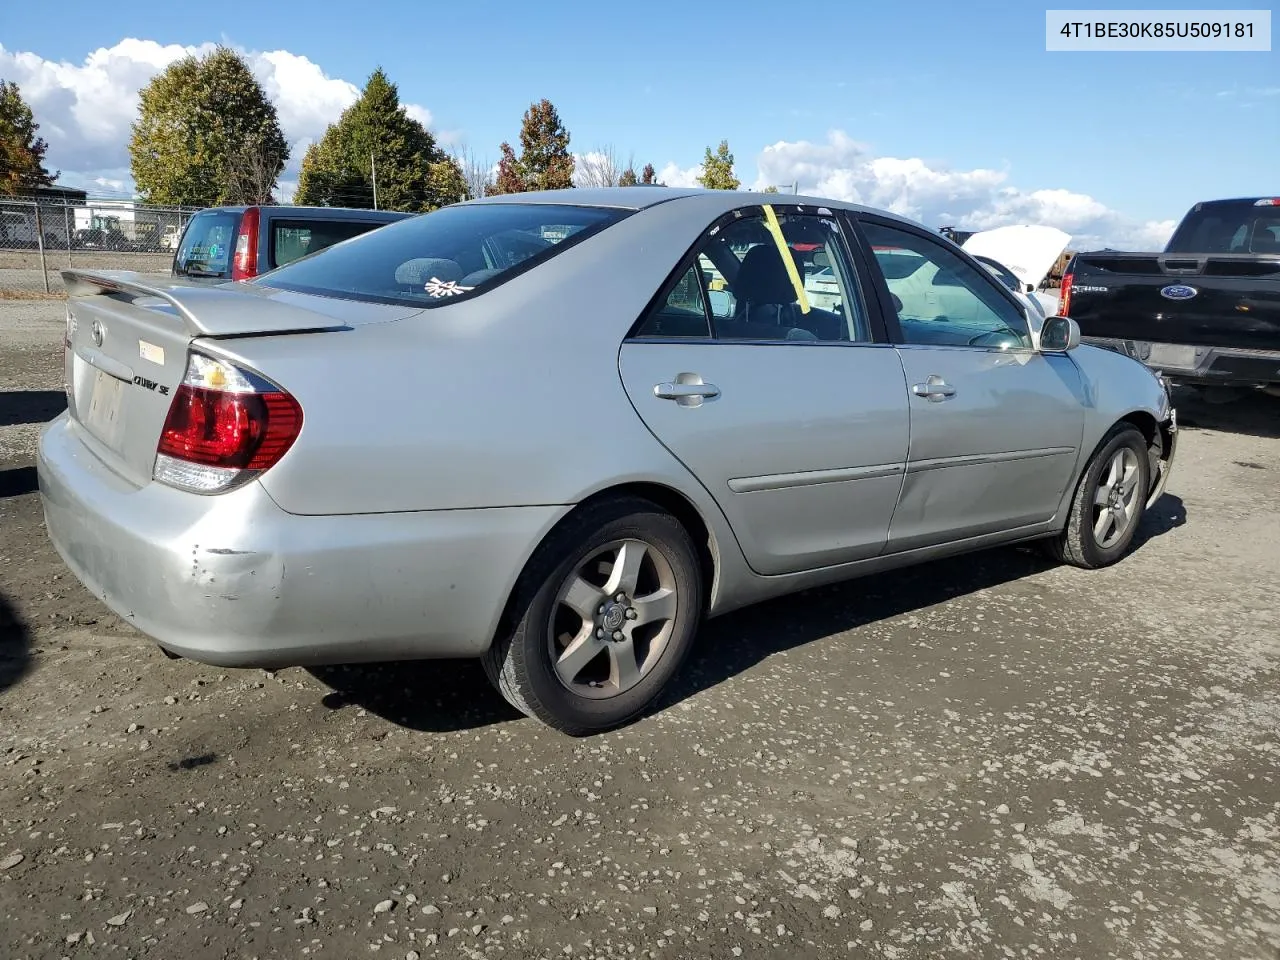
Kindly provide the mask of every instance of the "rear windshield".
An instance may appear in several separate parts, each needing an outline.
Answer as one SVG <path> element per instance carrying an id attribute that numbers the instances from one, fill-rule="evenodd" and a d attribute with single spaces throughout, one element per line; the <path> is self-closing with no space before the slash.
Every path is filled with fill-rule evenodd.
<path id="1" fill-rule="evenodd" d="M 241 214 L 233 211 L 206 211 L 197 214 L 192 218 L 179 246 L 175 260 L 175 267 L 178 273 L 196 277 L 225 277 L 230 275 L 230 266 Z"/>
<path id="2" fill-rule="evenodd" d="M 270 262 L 275 266 L 281 266 L 342 241 L 382 226 L 379 221 L 345 221 L 329 220 L 295 221 L 271 219 Z"/>
<path id="3" fill-rule="evenodd" d="M 1256 206 L 1253 201 L 1206 204 L 1188 213 L 1166 247 L 1166 253 L 1193 253 L 1280 254 L 1280 206 Z"/>
<path id="4" fill-rule="evenodd" d="M 627 216 L 628 210 L 544 204 L 503 203 L 454 206 L 393 223 L 279 268 L 255 281 L 265 286 L 340 298 L 428 307 L 479 294 Z"/>

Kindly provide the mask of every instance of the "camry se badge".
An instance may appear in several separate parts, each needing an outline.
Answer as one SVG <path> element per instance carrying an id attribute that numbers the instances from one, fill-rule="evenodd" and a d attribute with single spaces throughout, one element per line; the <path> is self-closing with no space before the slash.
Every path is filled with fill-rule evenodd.
<path id="1" fill-rule="evenodd" d="M 1178 301 L 1191 299 L 1198 295 L 1198 290 L 1191 286 L 1180 284 L 1174 284 L 1163 287 L 1159 292 L 1161 296 L 1167 299 Z"/>

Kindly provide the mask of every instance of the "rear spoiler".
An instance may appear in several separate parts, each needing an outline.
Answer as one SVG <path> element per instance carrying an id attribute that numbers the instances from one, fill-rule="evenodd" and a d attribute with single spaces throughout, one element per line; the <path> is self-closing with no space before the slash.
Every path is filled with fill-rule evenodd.
<path id="1" fill-rule="evenodd" d="M 162 301 L 178 315 L 190 337 L 226 337 L 348 330 L 348 325 L 338 321 L 323 322 L 327 319 L 313 312 L 275 299 L 262 290 L 236 284 L 232 287 L 198 285 L 170 280 L 149 281 L 135 271 L 67 269 L 60 272 L 70 301 L 104 295 L 122 294 L 134 298 L 153 298 Z"/>
<path id="2" fill-rule="evenodd" d="M 158 298 L 166 302 L 176 310 L 194 336 L 200 329 L 200 323 L 191 312 L 177 297 L 163 289 L 140 281 L 136 272 L 119 270 L 97 271 L 82 269 L 67 269 L 61 271 L 68 298 L 76 299 L 110 293 L 124 293 L 134 296 Z"/>

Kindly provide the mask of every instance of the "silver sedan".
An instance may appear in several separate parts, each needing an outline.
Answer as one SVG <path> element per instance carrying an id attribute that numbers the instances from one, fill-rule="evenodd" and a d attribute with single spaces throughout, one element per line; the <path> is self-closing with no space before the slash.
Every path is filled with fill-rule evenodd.
<path id="1" fill-rule="evenodd" d="M 1148 505 L 1161 495 L 1175 451 L 1176 422 L 1164 384 L 1134 359 L 1082 345 L 1074 321 L 1054 317 L 1032 327 L 1022 303 L 973 258 L 923 226 L 889 214 L 829 200 L 748 193 L 636 187 L 507 195 L 459 204 L 347 240 L 250 281 L 215 287 L 69 269 L 65 365 L 68 410 L 44 429 L 37 462 L 48 532 L 70 569 L 110 607 L 173 654 L 226 666 L 274 666 L 439 657 L 481 657 L 497 689 L 520 710 L 573 735 L 617 726 L 645 711 L 677 672 L 703 619 L 796 590 L 996 545 L 1039 540 L 1063 562 L 1096 569 L 1124 556 Z"/>

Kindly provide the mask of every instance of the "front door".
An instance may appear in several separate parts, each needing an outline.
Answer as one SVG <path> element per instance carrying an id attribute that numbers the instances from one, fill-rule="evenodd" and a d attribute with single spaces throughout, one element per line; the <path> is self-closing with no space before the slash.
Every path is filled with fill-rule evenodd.
<path id="1" fill-rule="evenodd" d="M 901 364 L 892 345 L 875 343 L 837 220 L 815 214 L 785 214 L 752 206 L 730 222 L 713 226 L 655 307 L 621 347 L 620 375 L 636 410 L 659 441 L 694 474 L 721 506 L 752 569 L 764 575 L 784 574 L 867 558 L 882 552 L 902 480 L 908 445 L 908 403 Z M 817 307 L 810 298 L 820 286 L 828 296 Z M 832 295 L 825 280 L 832 275 L 838 292 Z M 811 271 L 822 274 L 821 282 L 807 282 Z"/>
<path id="2" fill-rule="evenodd" d="M 1025 311 L 989 273 L 960 256 L 939 238 L 892 221 L 866 216 L 859 219 L 876 260 L 886 260 L 885 283 L 898 316 L 897 347 L 904 368 L 910 408 L 910 448 L 903 487 L 889 533 L 887 550 L 900 551 L 1016 529 L 1052 520 L 1075 469 L 1083 431 L 1085 403 L 1082 379 L 1070 356 L 1036 351 Z"/>

